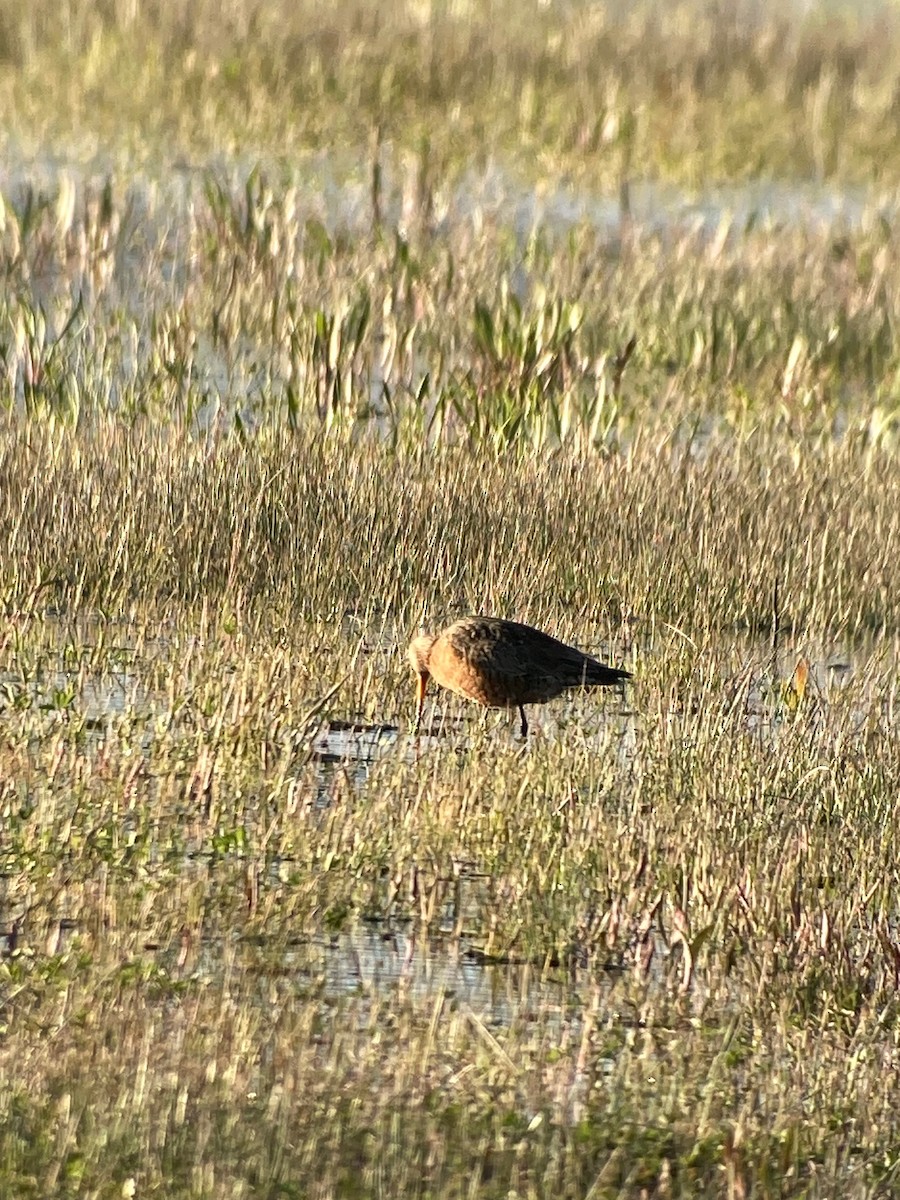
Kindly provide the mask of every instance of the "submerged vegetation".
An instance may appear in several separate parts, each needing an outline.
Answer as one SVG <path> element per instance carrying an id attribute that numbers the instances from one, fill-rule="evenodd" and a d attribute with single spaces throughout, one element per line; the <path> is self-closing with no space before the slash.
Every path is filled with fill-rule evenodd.
<path id="1" fill-rule="evenodd" d="M 893 10 L 774 13 L 758 7 L 416 4 L 100 5 L 34 3 L 0 12 L 0 89 L 9 158 L 0 198 L 0 1195 L 617 1197 L 890 1196 L 900 1187 L 898 855 L 900 575 L 900 305 L 896 199 L 851 183 L 897 184 L 897 26 Z M 526 620 L 634 673 L 626 697 L 577 696 L 536 713 L 527 746 L 505 713 L 482 721 L 450 698 L 428 704 L 423 738 L 409 737 L 415 700 L 404 648 L 415 633 L 478 610 Z M 846 201 L 834 217 L 816 191 L 733 191 L 695 206 L 650 184 L 815 176 Z"/>

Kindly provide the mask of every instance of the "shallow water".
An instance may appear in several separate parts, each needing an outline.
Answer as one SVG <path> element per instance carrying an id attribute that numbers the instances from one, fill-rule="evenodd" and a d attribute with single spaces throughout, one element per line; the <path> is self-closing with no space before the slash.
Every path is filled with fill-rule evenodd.
<path id="1" fill-rule="evenodd" d="M 491 1022 L 508 1022 L 516 1016 L 564 1002 L 568 989 L 602 972 L 634 969 L 634 963 L 584 964 L 573 946 L 571 963 L 549 965 L 485 956 L 483 939 L 465 931 L 482 929 L 486 894 L 482 876 L 462 863 L 457 881 L 449 883 L 426 937 L 403 919 L 347 920 L 338 932 L 300 938 L 295 946 L 262 949 L 261 971 L 274 950 L 279 971 L 294 978 L 298 990 L 314 986 L 327 996 L 405 990 L 417 997 L 454 997 Z M 532 735 L 523 746 L 515 713 L 483 713 L 475 706 L 438 692 L 430 698 L 422 736 L 413 738 L 406 722 L 363 723 L 350 714 L 323 720 L 307 745 L 297 747 L 297 779 L 308 786 L 310 760 L 319 782 L 310 803 L 324 813 L 333 802 L 335 773 L 363 796 L 372 771 L 379 763 L 451 754 L 463 761 L 473 749 L 494 743 L 521 748 L 522 754 L 539 753 L 543 743 L 577 739 L 579 747 L 632 757 L 642 737 L 641 686 L 639 677 L 623 698 L 614 693 L 574 697 L 532 710 Z M 185 763 L 196 761 L 197 725 L 185 696 L 179 695 L 173 712 L 170 697 L 144 687 L 140 652 L 130 645 L 127 628 L 117 629 L 116 644 L 129 660 L 128 668 L 92 673 L 82 665 L 67 671 L 62 664 L 71 652 L 73 629 L 50 620 L 44 626 L 49 642 L 58 647 L 58 665 L 51 652 L 40 675 L 26 680 L 9 670 L 0 675 L 0 710 L 17 706 L 50 719 L 81 723 L 80 752 L 101 761 L 120 724 L 127 726 L 130 753 L 147 758 L 148 792 L 141 803 L 153 803 L 149 764 L 156 723 L 180 744 L 179 722 L 187 721 L 184 744 L 195 747 Z M 779 683 L 773 692 L 771 650 L 763 644 L 722 645 L 721 663 L 745 662 L 733 677 L 747 726 L 774 740 L 792 712 L 784 697 L 798 660 L 807 660 L 810 669 L 802 704 L 825 720 L 832 704 L 848 716 L 845 694 L 851 696 L 850 724 L 870 718 L 873 700 L 881 709 L 894 703 L 893 689 L 884 690 L 885 681 L 896 676 L 900 645 L 896 638 L 853 645 L 835 643 L 781 647 L 776 665 Z M 169 969 L 203 975 L 223 970 L 225 946 L 215 937 L 198 945 L 193 962 L 181 968 L 176 950 L 161 951 Z M 202 870 L 214 878 L 221 860 L 209 847 L 207 835 L 184 830 L 184 874 Z M 47 953 L 63 953 L 80 928 L 65 912 L 45 936 Z M 0 948 L 9 953 L 17 947 L 16 902 L 0 904 Z M 662 975 L 671 952 L 658 938 L 652 972 Z M 127 804 L 121 816 L 123 835 L 135 820 L 135 811 Z M 669 720 L 690 720 L 673 699 Z M 90 642 L 90 626 L 78 632 L 77 643 L 86 649 Z M 166 655 L 165 639 L 154 641 L 152 655 Z M 291 863 L 269 862 L 275 877 Z M 231 949 L 243 960 L 240 946 Z"/>
<path id="2" fill-rule="evenodd" d="M 368 230 L 371 221 L 369 164 L 334 152 L 322 152 L 287 162 L 276 159 L 181 161 L 142 170 L 101 153 L 29 152 L 11 145 L 0 163 L 0 193 L 15 207 L 22 207 L 28 194 L 56 196 L 62 187 L 98 192 L 108 178 L 128 176 L 127 205 L 134 230 L 144 225 L 147 233 L 177 235 L 177 226 L 201 197 L 210 175 L 236 196 L 242 194 L 252 170 L 260 169 L 277 189 L 293 189 L 298 219 L 319 221 L 327 233 Z M 890 219 L 900 211 L 900 195 L 873 187 L 806 181 L 761 180 L 688 189 L 655 181 L 634 180 L 627 189 L 629 218 L 634 226 L 647 232 L 693 229 L 716 233 L 725 219 L 741 230 L 749 224 L 856 229 L 879 218 Z M 469 169 L 443 196 L 438 215 L 438 225 L 462 221 L 495 221 L 526 237 L 538 226 L 559 234 L 584 224 L 606 234 L 616 234 L 623 218 L 621 192 L 595 193 L 568 181 L 532 185 L 493 159 L 482 170 Z M 395 161 L 389 145 L 383 151 L 384 220 L 403 229 L 406 166 Z"/>
<path id="3" fill-rule="evenodd" d="M 411 923 L 407 928 L 360 922 L 330 938 L 320 937 L 301 951 L 289 952 L 284 961 L 286 967 L 295 966 L 299 971 L 298 982 L 315 980 L 326 996 L 355 991 L 374 993 L 403 989 L 420 998 L 440 995 L 455 999 L 496 1022 L 507 1023 L 514 1016 L 545 1007 L 551 995 L 562 1003 L 566 989 L 564 972 L 544 974 L 532 964 L 487 960 L 468 939 L 421 938 Z"/>
<path id="4" fill-rule="evenodd" d="M 210 183 L 221 190 L 225 210 L 243 211 L 250 172 L 259 168 L 290 215 L 298 235 L 327 244 L 337 235 L 369 236 L 372 216 L 367 164 L 332 153 L 311 155 L 297 161 L 216 161 L 147 166 L 143 170 L 101 154 L 28 152 L 12 145 L 0 163 L 0 194 L 6 207 L 20 214 L 28 207 L 46 205 L 52 227 L 81 217 L 89 200 L 96 206 L 109 180 L 114 180 L 116 220 L 110 230 L 111 247 L 100 274 L 92 257 L 29 251 L 27 302 L 45 315 L 49 339 L 57 337 L 76 310 L 81 315 L 87 359 L 101 352 L 110 360 L 99 396 L 96 384 L 81 389 L 113 412 L 132 402 L 140 380 L 151 368 L 151 346 L 145 328 L 162 313 L 180 309 L 196 285 L 191 237 L 196 236 L 196 214 L 206 210 Z M 619 193 L 598 194 L 566 181 L 534 186 L 495 161 L 438 189 L 433 221 L 438 238 L 452 229 L 479 230 L 487 226 L 511 232 L 523 249 L 536 232 L 554 239 L 586 227 L 606 239 L 613 255 L 624 235 L 728 244 L 751 227 L 856 230 L 894 219 L 900 211 L 900 194 L 861 187 L 764 181 L 692 191 L 636 179 L 627 189 L 627 215 Z M 248 431 L 283 408 L 284 369 L 279 349 L 244 335 L 225 347 L 203 330 L 190 344 L 191 420 L 198 433 L 228 425 L 236 411 Z M 410 216 L 408 164 L 395 162 L 390 145 L 383 150 L 384 223 L 404 235 Z M 386 379 L 377 353 L 357 385 L 367 389 L 371 427 L 389 435 L 396 419 L 384 403 Z M 11 359 L 10 381 L 18 410 L 25 411 L 25 363 Z M 521 300 L 541 281 L 519 265 L 511 276 L 510 285 Z M 111 323 L 119 333 L 91 348 L 94 331 Z M 430 363 L 417 360 L 411 377 L 419 383 L 429 377 Z M 425 398 L 429 428 L 437 410 L 437 394 Z M 107 355 L 107 341 L 116 343 L 115 354 Z"/>

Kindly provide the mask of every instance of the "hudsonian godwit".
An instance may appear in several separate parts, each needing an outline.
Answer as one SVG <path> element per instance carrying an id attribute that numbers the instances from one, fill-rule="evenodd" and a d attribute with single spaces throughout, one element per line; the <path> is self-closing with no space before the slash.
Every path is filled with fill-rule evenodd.
<path id="1" fill-rule="evenodd" d="M 535 628 L 505 619 L 483 616 L 470 616 L 457 621 L 438 635 L 424 635 L 414 639 L 409 648 L 409 659 L 417 678 L 417 708 L 415 732 L 420 728 L 428 679 L 433 678 L 437 684 L 487 707 L 498 708 L 518 708 L 521 718 L 521 733 L 525 738 L 529 729 L 523 705 L 543 703 L 569 689 L 613 686 L 632 677 L 629 672 L 603 665 L 588 655 Z"/>

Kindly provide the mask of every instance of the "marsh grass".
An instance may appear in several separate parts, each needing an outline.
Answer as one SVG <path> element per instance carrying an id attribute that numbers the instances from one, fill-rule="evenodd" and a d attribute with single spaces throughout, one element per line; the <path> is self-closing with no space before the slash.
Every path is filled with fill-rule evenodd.
<path id="1" fill-rule="evenodd" d="M 159 624 L 138 604 L 128 624 L 48 622 L 37 614 L 8 617 L 4 641 L 3 786 L 3 1106 L 0 1171 L 14 1194 L 64 1194 L 75 1185 L 112 1196 L 131 1184 L 184 1195 L 263 1191 L 353 1195 L 377 1177 L 399 1194 L 455 1195 L 474 1172 L 485 1195 L 553 1186 L 570 1195 L 664 1188 L 674 1195 L 720 1194 L 723 1174 L 758 1194 L 809 1194 L 839 1185 L 847 1195 L 879 1194 L 895 1177 L 896 1109 L 886 1067 L 897 1054 L 896 831 L 892 804 L 898 784 L 895 657 L 861 655 L 849 683 L 816 689 L 796 708 L 759 696 L 762 661 L 672 642 L 644 660 L 631 714 L 582 706 L 557 734 L 539 729 L 526 753 L 504 728 L 469 726 L 469 737 L 415 749 L 404 733 L 375 763 L 322 768 L 311 755 L 315 725 L 355 703 L 383 714 L 390 662 L 368 669 L 375 646 L 357 652 L 350 685 L 314 713 L 331 673 L 355 658 L 347 632 L 320 639 L 301 622 L 290 634 L 237 618 L 228 632 L 181 617 Z M 508 1018 L 399 978 L 389 989 L 325 985 L 327 944 L 361 915 L 386 931 L 407 929 L 435 954 L 473 954 L 507 973 Z M 105 681 L 120 697 L 97 721 L 96 696 Z"/>
<path id="2" fill-rule="evenodd" d="M 71 0 L 63 20 L 50 0 L 7 4 L 0 27 L 0 95 L 11 132 L 23 141 L 107 143 L 120 153 L 197 156 L 219 151 L 288 154 L 340 144 L 366 154 L 372 144 L 390 144 L 425 163 L 425 189 L 497 153 L 515 159 L 524 171 L 575 176 L 616 189 L 622 179 L 660 175 L 694 185 L 701 181 L 760 177 L 879 179 L 896 184 L 897 21 L 890 5 L 788 7 L 778 12 L 751 2 L 710 9 L 698 3 L 615 5 L 512 3 L 366 4 L 351 0 L 328 6 L 267 0 L 249 12 L 243 3 L 176 5 L 103 5 Z"/>
<path id="3" fill-rule="evenodd" d="M 696 235 L 631 241 L 595 267 L 593 235 L 519 244 L 511 233 L 461 224 L 418 250 L 367 234 L 307 235 L 287 194 L 258 202 L 260 181 L 226 195 L 240 219 L 222 219 L 220 197 L 188 219 L 191 271 L 160 224 L 133 236 L 115 184 L 107 210 L 76 198 L 69 225 L 15 206 L 6 228 L 6 409 L 0 434 L 0 810 L 2 814 L 0 1180 L 10 1194 L 322 1194 L 482 1194 L 883 1195 L 896 1185 L 897 925 L 897 540 L 891 244 L 873 224 L 851 235 L 852 253 L 874 264 L 864 283 L 830 254 L 834 233 L 744 234 L 711 249 Z M 403 647 L 416 628 L 482 609 L 528 619 L 636 672 L 629 695 L 548 707 L 525 751 L 502 718 L 483 724 L 451 700 L 444 734 L 415 749 L 406 735 L 413 702 Z M 498 1015 L 442 988 L 326 986 L 321 955 L 357 922 L 410 932 L 427 953 L 458 955 L 523 987 Z M 329 722 L 399 727 L 373 761 L 320 762 L 315 747 Z M 490 273 L 527 266 L 544 281 L 522 299 Z M 847 647 L 853 667 L 843 686 L 829 680 L 827 646 Z M 814 682 L 799 696 L 790 683 L 800 654 L 812 658 Z M 703 298 L 715 294 L 731 316 L 711 321 Z M 632 328 L 639 345 L 618 372 Z"/>
<path id="4" fill-rule="evenodd" d="M 303 427 L 311 420 L 356 437 L 370 429 L 395 442 L 466 443 L 497 451 L 571 446 L 581 452 L 627 446 L 649 427 L 681 439 L 776 428 L 794 437 L 861 434 L 877 444 L 896 442 L 900 369 L 893 331 L 897 320 L 897 253 L 889 217 L 872 205 L 853 226 L 740 223 L 723 210 L 716 225 L 677 222 L 663 229 L 534 226 L 517 230 L 460 199 L 435 227 L 371 233 L 366 215 L 322 218 L 323 200 L 306 197 L 301 179 L 281 183 L 255 168 L 248 175 L 201 172 L 178 188 L 62 174 L 46 189 L 20 185 L 5 196 L 0 248 L 7 283 L 0 306 L 6 332 L 0 342 L 8 405 L 71 423 L 100 413 L 167 421 L 174 417 L 187 429 Z"/>
<path id="5" fill-rule="evenodd" d="M 0 12 L 0 93 L 10 137 L 47 146 L 110 134 L 102 169 L 44 163 L 3 180 L 0 239 L 0 1195 L 62 1196 L 891 1196 L 898 1187 L 898 786 L 898 267 L 893 209 L 868 198 L 847 220 L 635 219 L 627 203 L 632 179 L 795 177 L 896 182 L 896 20 L 887 10 L 861 17 L 668 7 L 397 5 L 92 5 L 73 0 L 63 21 L 41 1 Z M 635 673 L 626 694 L 563 700 L 534 713 L 526 747 L 508 721 L 437 695 L 420 742 L 409 739 L 413 687 L 403 650 L 413 633 L 479 610 L 525 619 Z M 561 178 L 622 196 L 619 221 L 542 222 L 539 197 Z M 532 217 L 511 219 L 477 189 L 491 155 L 533 189 Z M 351 949 L 361 927 L 407 955 L 387 979 L 369 977 Z M 442 962 L 487 981 L 471 992 L 443 982 Z M 354 161 L 304 155 L 343 140 Z"/>
<path id="6" fill-rule="evenodd" d="M 197 436 L 179 423 L 83 418 L 77 428 L 33 411 L 30 421 L 10 417 L 0 442 L 3 554 L 2 721 L 4 1079 L 0 1169 L 11 1192 L 42 1195 L 164 1186 L 171 1195 L 278 1194 L 354 1195 L 380 1182 L 396 1194 L 459 1195 L 464 1177 L 486 1194 L 721 1194 L 723 1177 L 746 1194 L 881 1194 L 895 1183 L 896 1106 L 884 1072 L 897 1056 L 896 633 L 894 450 L 864 434 L 786 443 L 780 424 L 736 439 L 641 435 L 627 451 L 591 453 L 350 436 L 339 426 Z M 526 751 L 503 718 L 482 725 L 456 704 L 435 703 L 465 723 L 417 747 L 407 737 L 413 691 L 402 647 L 416 627 L 485 608 L 538 622 L 637 673 L 628 697 L 548 707 Z M 321 945 L 361 921 L 410 932 L 430 955 L 453 954 L 535 982 L 496 1014 L 438 987 L 325 985 Z M 320 763 L 316 741 L 329 722 L 398 727 L 372 762 Z M 854 668 L 843 685 L 831 680 L 818 645 L 849 645 Z M 793 685 L 799 653 L 813 657 L 815 684 Z"/>
<path id="7" fill-rule="evenodd" d="M 592 458 L 558 452 L 518 459 L 456 448 L 445 451 L 387 450 L 377 442 L 356 446 L 317 435 L 192 440 L 115 422 L 79 436 L 35 427 L 0 440 L 0 517 L 5 536 L 0 584 L 12 611 L 57 604 L 65 613 L 83 607 L 116 614 L 146 602 L 192 610 L 227 629 L 231 616 L 286 633 L 300 621 L 311 637 L 309 667 L 326 688 L 337 680 L 336 648 L 342 638 L 402 640 L 423 620 L 433 624 L 468 611 L 509 611 L 594 645 L 615 640 L 626 657 L 637 629 L 645 646 L 668 624 L 696 643 L 728 631 L 761 635 L 773 627 L 773 592 L 781 596 L 776 617 L 782 629 L 852 637 L 874 631 L 896 632 L 898 505 L 894 452 L 859 438 L 806 443 L 802 450 L 762 433 L 731 446 L 716 442 L 699 449 L 642 438 L 625 454 Z"/>

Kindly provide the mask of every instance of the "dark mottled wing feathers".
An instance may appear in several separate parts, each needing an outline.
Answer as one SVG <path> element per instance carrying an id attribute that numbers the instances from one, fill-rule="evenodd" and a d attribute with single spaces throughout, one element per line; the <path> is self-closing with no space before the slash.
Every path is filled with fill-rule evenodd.
<path id="1" fill-rule="evenodd" d="M 463 619 L 445 631 L 444 636 L 457 654 L 481 677 L 497 698 L 494 703 L 536 703 L 552 698 L 568 688 L 582 686 L 609 686 L 629 677 L 628 673 L 604 666 L 591 657 L 543 632 L 522 624 L 497 618 L 476 617 Z"/>

